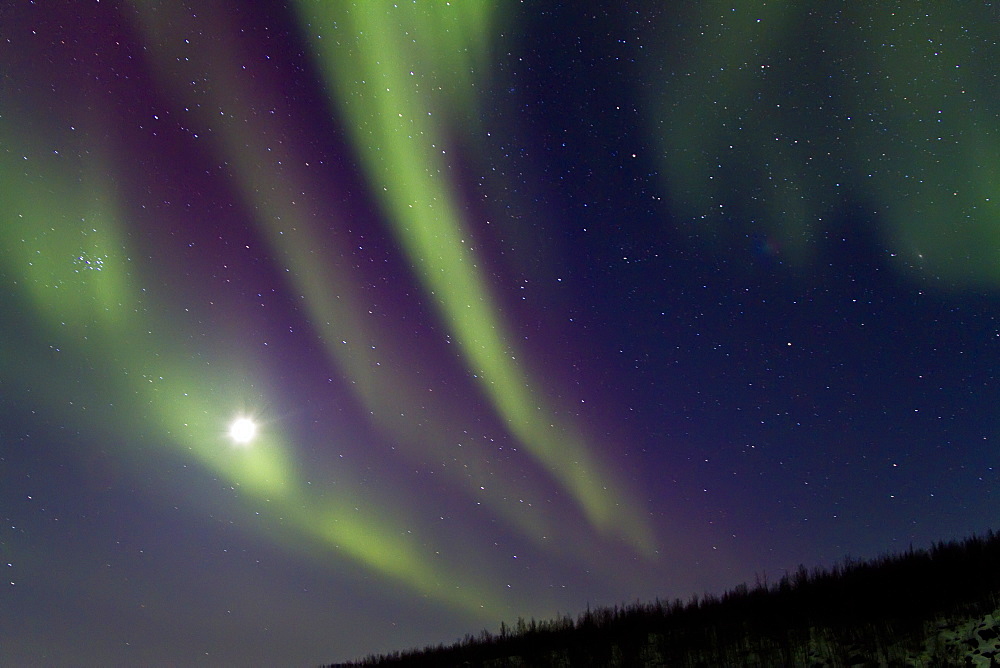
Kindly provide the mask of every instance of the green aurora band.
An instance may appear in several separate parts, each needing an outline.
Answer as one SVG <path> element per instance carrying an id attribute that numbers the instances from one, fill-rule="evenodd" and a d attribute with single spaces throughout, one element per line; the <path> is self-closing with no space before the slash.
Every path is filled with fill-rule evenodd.
<path id="1" fill-rule="evenodd" d="M 174 341 L 187 339 L 187 334 L 153 314 L 165 311 L 137 284 L 135 262 L 129 255 L 111 182 L 109 164 L 98 159 L 31 158 L 29 167 L 15 163 L 19 156 L 41 155 L 29 144 L 4 153 L 1 167 L 7 187 L 2 203 L 6 218 L 0 238 L 8 252 L 5 269 L 19 288 L 37 323 L 39 338 L 53 342 L 48 348 L 63 357 L 86 361 L 74 369 L 24 351 L 17 364 L 6 355 L 4 372 L 10 376 L 30 370 L 30 376 L 44 378 L 54 404 L 61 397 L 78 395 L 80 385 L 98 388 L 111 401 L 88 403 L 65 417 L 95 433 L 147 434 L 147 438 L 130 438 L 130 447 L 112 453 L 136 464 L 165 461 L 152 443 L 169 445 L 177 455 L 193 458 L 240 494 L 246 505 L 264 508 L 287 525 L 277 531 L 318 545 L 328 556 L 333 549 L 436 600 L 477 614 L 501 609 L 500 602 L 450 570 L 434 567 L 400 524 L 405 515 L 398 507 L 387 508 L 348 481 L 338 481 L 338 500 L 317 499 L 295 466 L 294 448 L 276 429 L 266 428 L 250 448 L 234 448 L 225 441 L 225 427 L 239 401 L 231 395 L 233 386 L 247 381 L 238 366 L 196 364 Z M 2 124 L 0 134 L 8 146 L 17 147 L 9 122 Z"/>
<path id="2" fill-rule="evenodd" d="M 644 554 L 652 554 L 652 535 L 619 483 L 612 479 L 578 429 L 549 408 L 537 383 L 522 366 L 511 335 L 507 330 L 477 258 L 471 231 L 462 219 L 457 195 L 447 177 L 449 144 L 444 130 L 477 125 L 478 109 L 474 95 L 476 71 L 486 71 L 490 42 L 488 30 L 495 10 L 490 2 L 417 4 L 299 2 L 298 6 L 305 33 L 312 36 L 323 68 L 365 166 L 371 186 L 382 203 L 413 266 L 460 346 L 468 369 L 512 433 L 577 502 L 592 525 L 603 533 L 617 533 Z"/>
<path id="3" fill-rule="evenodd" d="M 747 234 L 767 234 L 791 265 L 803 266 L 816 258 L 817 241 L 846 207 L 861 207 L 877 215 L 879 241 L 890 251 L 890 265 L 902 274 L 941 290 L 1000 285 L 1000 124 L 1000 91 L 996 66 L 995 13 L 982 3 L 931 2 L 904 8 L 860 3 L 838 3 L 817 7 L 788 2 L 751 2 L 735 7 L 715 0 L 699 3 L 687 20 L 689 27 L 683 39 L 652 41 L 659 45 L 654 68 L 642 74 L 651 92 L 645 110 L 650 136 L 658 146 L 660 170 L 676 216 L 691 234 L 710 246 L 738 245 Z"/>

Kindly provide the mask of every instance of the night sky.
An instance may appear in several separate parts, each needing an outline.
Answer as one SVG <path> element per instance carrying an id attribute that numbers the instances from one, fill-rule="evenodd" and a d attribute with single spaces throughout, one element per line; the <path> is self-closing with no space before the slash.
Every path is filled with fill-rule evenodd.
<path id="1" fill-rule="evenodd" d="M 1000 426 L 1000 9 L 991 2 L 767 3 L 388 1 L 5 1 L 0 8 L 0 664 L 309 665 L 458 639 L 521 617 L 549 618 L 602 606 L 713 593 L 804 565 L 825 566 L 996 528 Z"/>

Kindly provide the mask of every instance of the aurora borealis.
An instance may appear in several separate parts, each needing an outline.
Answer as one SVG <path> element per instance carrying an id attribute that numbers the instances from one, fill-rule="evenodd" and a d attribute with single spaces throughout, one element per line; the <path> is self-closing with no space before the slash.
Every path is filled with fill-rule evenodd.
<path id="1" fill-rule="evenodd" d="M 922 2 L 911 6 L 708 2 L 678 10 L 663 3 L 367 2 L 8 2 L 0 11 L 0 283 L 4 310 L 0 444 L 0 664 L 309 665 L 459 638 L 519 617 L 545 618 L 603 605 L 722 591 L 755 577 L 995 529 L 1000 263 L 998 11 L 991 3 Z"/>

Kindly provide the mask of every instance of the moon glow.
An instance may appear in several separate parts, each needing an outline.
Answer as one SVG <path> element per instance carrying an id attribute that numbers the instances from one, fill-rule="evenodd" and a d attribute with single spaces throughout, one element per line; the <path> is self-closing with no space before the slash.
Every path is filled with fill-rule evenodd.
<path id="1" fill-rule="evenodd" d="M 235 443 L 243 445 L 249 444 L 254 438 L 257 432 L 257 426 L 251 418 L 244 417 L 235 419 L 229 428 L 229 436 Z"/>

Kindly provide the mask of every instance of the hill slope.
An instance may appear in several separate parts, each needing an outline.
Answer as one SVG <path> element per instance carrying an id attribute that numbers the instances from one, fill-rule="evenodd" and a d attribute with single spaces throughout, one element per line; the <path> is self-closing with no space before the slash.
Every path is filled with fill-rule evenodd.
<path id="1" fill-rule="evenodd" d="M 377 656 L 335 666 L 478 666 L 485 667 L 532 666 L 622 666 L 785 665 L 824 666 L 881 665 L 931 666 L 1000 665 L 1000 536 L 991 532 L 983 538 L 978 536 L 864 562 L 847 561 L 829 570 L 808 571 L 804 567 L 772 584 L 759 580 L 753 588 L 742 585 L 720 597 L 713 596 L 587 611 L 575 620 L 568 617 L 551 621 L 519 620 L 513 628 L 502 625 L 500 634 L 481 633 L 451 645 Z"/>

